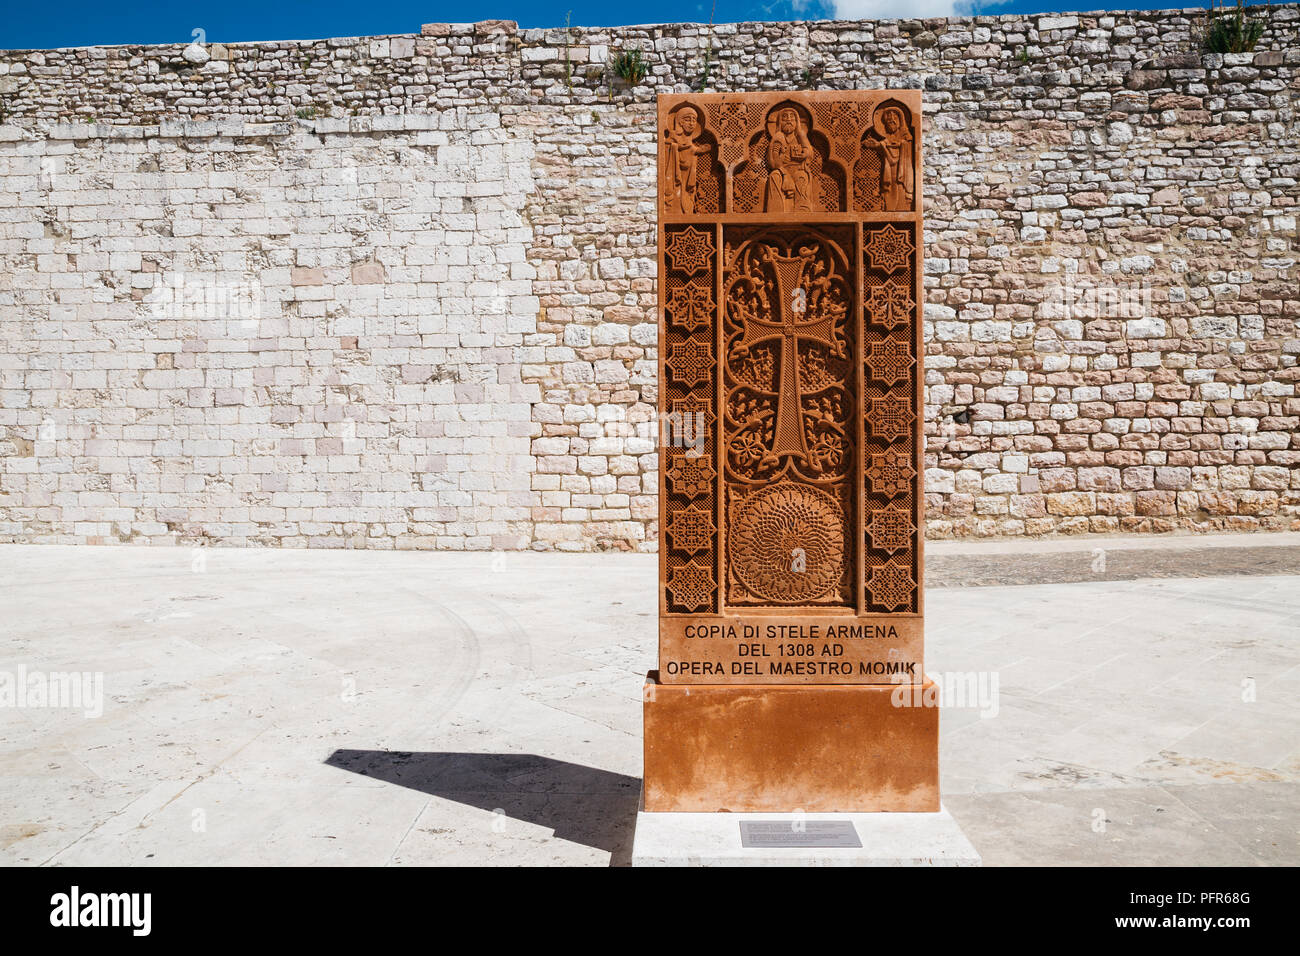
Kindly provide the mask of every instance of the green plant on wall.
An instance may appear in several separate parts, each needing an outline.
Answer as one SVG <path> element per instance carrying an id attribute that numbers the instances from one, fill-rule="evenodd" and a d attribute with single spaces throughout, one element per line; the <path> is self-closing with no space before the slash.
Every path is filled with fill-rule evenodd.
<path id="1" fill-rule="evenodd" d="M 710 80 L 713 66 L 713 55 L 714 51 L 711 40 L 705 51 L 703 66 L 703 71 L 700 79 L 698 88 L 699 92 L 704 92 Z"/>
<path id="2" fill-rule="evenodd" d="M 815 88 L 822 82 L 825 71 L 825 65 L 820 63 L 814 63 L 801 70 L 798 76 L 798 82 L 801 88 L 810 90 Z"/>
<path id="3" fill-rule="evenodd" d="M 621 52 L 613 59 L 613 68 L 616 75 L 631 85 L 637 85 L 643 81 L 648 71 L 648 64 L 639 48 L 633 48 Z"/>
<path id="4" fill-rule="evenodd" d="M 706 45 L 703 64 L 703 71 L 699 81 L 698 92 L 704 92 L 710 80 L 712 71 L 714 50 L 713 37 L 714 18 L 716 14 L 716 0 L 714 2 L 706 36 Z"/>
<path id="5" fill-rule="evenodd" d="M 1208 9 L 1206 17 L 1207 23 L 1204 42 L 1206 50 L 1215 53 L 1239 53 L 1251 51 L 1263 34 L 1266 25 L 1267 13 L 1260 17 L 1247 16 L 1245 0 L 1237 0 L 1235 9 L 1229 11 L 1220 3 L 1217 9 L 1213 6 Z"/>
<path id="6" fill-rule="evenodd" d="M 572 80 L 572 73 L 570 48 L 571 44 L 571 29 L 570 27 L 572 10 L 566 13 L 564 32 L 565 72 L 565 76 L 566 86 L 571 94 L 573 89 Z"/>

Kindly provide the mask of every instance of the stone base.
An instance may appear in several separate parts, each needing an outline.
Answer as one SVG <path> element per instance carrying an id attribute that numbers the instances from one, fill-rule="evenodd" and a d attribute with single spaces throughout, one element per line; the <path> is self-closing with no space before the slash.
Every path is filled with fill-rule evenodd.
<path id="1" fill-rule="evenodd" d="M 632 855 L 632 866 L 980 866 L 981 857 L 946 810 L 931 813 L 893 813 L 811 814 L 796 817 L 790 814 L 683 813 L 638 812 Z M 814 822 L 851 821 L 863 847 L 804 847 L 742 848 L 740 822 L 746 820 L 810 824 Z"/>
<path id="2" fill-rule="evenodd" d="M 938 762 L 938 707 L 893 705 L 894 685 L 664 685 L 652 671 L 644 688 L 644 809 L 652 814 L 667 812 L 793 813 L 936 812 L 940 809 Z M 924 698 L 909 693 L 907 700 Z"/>

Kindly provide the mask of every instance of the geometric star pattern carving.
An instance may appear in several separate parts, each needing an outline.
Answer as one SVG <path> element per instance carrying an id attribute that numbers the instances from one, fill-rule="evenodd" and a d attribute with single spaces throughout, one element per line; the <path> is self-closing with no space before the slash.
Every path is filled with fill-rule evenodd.
<path id="1" fill-rule="evenodd" d="M 678 422 L 679 435 L 685 443 L 700 443 L 707 442 L 711 427 L 715 423 L 711 403 L 695 394 L 684 399 L 672 399 L 672 413 Z M 697 446 L 702 448 L 702 444 Z"/>
<path id="2" fill-rule="evenodd" d="M 689 339 L 683 343 L 672 344 L 670 354 L 665 363 L 671 370 L 675 379 L 690 386 L 700 382 L 707 382 L 711 380 L 713 365 L 713 356 L 711 344 L 693 339 Z M 908 358 L 909 364 L 911 360 L 909 354 Z"/>
<path id="3" fill-rule="evenodd" d="M 909 568 L 892 560 L 874 568 L 867 586 L 871 593 L 873 602 L 890 610 L 909 603 L 915 585 Z"/>
<path id="4" fill-rule="evenodd" d="M 715 526 L 710 512 L 701 508 L 690 507 L 673 512 L 667 529 L 674 548 L 694 554 L 711 546 Z"/>
<path id="5" fill-rule="evenodd" d="M 886 224 L 883 228 L 873 231 L 866 247 L 866 251 L 872 268 L 881 270 L 888 274 L 906 264 L 913 249 L 911 239 L 907 232 L 896 228 L 890 224 Z"/>
<path id="6" fill-rule="evenodd" d="M 871 427 L 872 432 L 888 441 L 893 441 L 910 432 L 912 423 L 910 403 L 906 398 L 894 395 L 888 395 L 882 398 L 873 399 L 866 418 Z"/>
<path id="7" fill-rule="evenodd" d="M 893 553 L 910 545 L 914 527 L 908 512 L 902 508 L 890 507 L 873 513 L 867 530 L 873 547 Z"/>
<path id="8" fill-rule="evenodd" d="M 693 558 L 690 562 L 671 569 L 667 586 L 673 597 L 673 603 L 692 611 L 710 605 L 715 587 L 712 569 L 706 566 L 698 564 Z"/>
<path id="9" fill-rule="evenodd" d="M 916 475 L 911 465 L 910 454 L 900 449 L 892 449 L 881 455 L 873 455 L 867 473 L 872 488 L 875 492 L 892 498 L 910 489 L 911 479 Z"/>
<path id="10" fill-rule="evenodd" d="M 687 227 L 686 229 L 669 234 L 665 253 L 670 262 L 671 268 L 683 272 L 689 276 L 708 267 L 713 248 L 712 237 L 706 232 Z"/>
<path id="11" fill-rule="evenodd" d="M 907 343 L 890 338 L 871 343 L 866 362 L 871 369 L 874 377 L 891 385 L 908 377 L 911 368 L 915 363 Z"/>
<path id="12" fill-rule="evenodd" d="M 715 307 L 711 288 L 703 282 L 690 282 L 673 288 L 669 295 L 667 310 L 673 323 L 691 332 L 711 321 Z"/>
<path id="13" fill-rule="evenodd" d="M 906 322 L 910 316 L 914 305 L 910 291 L 905 285 L 890 281 L 871 287 L 865 307 L 872 320 L 884 325 L 891 330 Z"/>
<path id="14" fill-rule="evenodd" d="M 693 457 L 688 454 L 676 454 L 671 456 L 671 463 L 666 470 L 666 475 L 669 480 L 672 492 L 693 499 L 711 491 L 716 474 L 709 460 L 703 455 Z"/>

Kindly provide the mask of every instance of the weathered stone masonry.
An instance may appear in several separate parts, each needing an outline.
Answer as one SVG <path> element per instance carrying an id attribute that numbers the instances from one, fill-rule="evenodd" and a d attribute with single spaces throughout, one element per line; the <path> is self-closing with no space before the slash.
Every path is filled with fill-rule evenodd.
<path id="1" fill-rule="evenodd" d="M 1300 302 L 1294 277 L 1300 143 L 1297 122 L 1300 10 L 1277 6 L 1255 53 L 1220 56 L 1199 53 L 1200 11 L 881 22 L 696 25 L 533 31 L 502 22 L 426 26 L 420 36 L 182 47 L 124 47 L 0 53 L 0 540 L 454 548 L 653 548 L 655 543 L 655 92 L 697 89 L 924 88 L 929 531 L 932 536 L 1292 528 L 1300 521 Z M 637 46 L 650 62 L 650 76 L 633 88 L 613 76 L 612 56 Z"/>

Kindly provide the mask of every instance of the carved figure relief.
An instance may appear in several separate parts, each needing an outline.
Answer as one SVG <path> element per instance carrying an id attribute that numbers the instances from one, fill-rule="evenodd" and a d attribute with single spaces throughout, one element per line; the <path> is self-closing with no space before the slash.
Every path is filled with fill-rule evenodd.
<path id="1" fill-rule="evenodd" d="M 854 196 L 856 208 L 866 211 L 911 211 L 915 209 L 915 148 L 914 127 L 907 109 L 897 100 L 884 100 L 875 107 L 871 122 L 862 130 L 859 151 L 853 170 Z"/>
<path id="2" fill-rule="evenodd" d="M 767 110 L 762 126 L 751 132 L 744 156 L 732 177 L 733 207 L 737 212 L 763 212 L 777 215 L 841 210 L 845 167 L 831 158 L 831 144 L 825 133 L 812 130 L 807 110 L 785 102 Z"/>
<path id="3" fill-rule="evenodd" d="M 776 112 L 767 125 L 769 140 L 767 152 L 768 176 L 764 210 L 770 213 L 810 212 L 817 208 L 818 183 L 814 178 L 812 163 L 813 149 L 809 141 L 807 129 L 794 109 L 786 108 Z"/>
<path id="4" fill-rule="evenodd" d="M 871 144 L 882 153 L 881 191 L 885 209 L 891 211 L 911 210 L 913 206 L 914 183 L 913 166 L 913 143 L 903 110 L 899 106 L 889 105 L 877 111 L 875 130 L 879 137 Z"/>
<path id="5" fill-rule="evenodd" d="M 669 172 L 665 200 L 667 211 L 689 215 L 695 213 L 699 174 L 700 158 L 708 156 L 712 151 L 711 144 L 701 141 L 702 128 L 698 111 L 689 104 L 677 110 L 673 117 L 671 127 L 663 133 L 665 155 L 664 164 Z"/>

